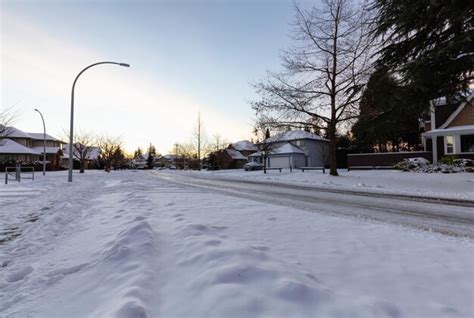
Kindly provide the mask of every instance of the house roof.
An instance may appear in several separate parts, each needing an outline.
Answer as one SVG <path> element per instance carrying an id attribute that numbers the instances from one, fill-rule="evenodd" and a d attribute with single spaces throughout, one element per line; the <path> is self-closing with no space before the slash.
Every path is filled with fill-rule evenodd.
<path id="1" fill-rule="evenodd" d="M 469 103 L 473 98 L 474 96 L 474 90 L 458 107 L 448 118 L 445 123 L 444 123 L 438 128 L 445 129 L 451 124 L 451 123 L 461 112 Z"/>
<path id="2" fill-rule="evenodd" d="M 301 130 L 293 130 L 291 131 L 283 132 L 264 140 L 265 143 L 273 142 L 286 141 L 290 141 L 304 139 L 327 141 L 328 140 L 316 134 Z"/>
<path id="3" fill-rule="evenodd" d="M 238 151 L 233 149 L 226 149 L 225 151 L 227 152 L 232 159 L 237 160 L 246 160 L 247 158 Z"/>
<path id="4" fill-rule="evenodd" d="M 450 133 L 463 133 L 474 134 L 474 125 L 465 125 L 463 126 L 458 126 L 447 128 L 440 128 L 429 131 L 422 134 L 424 136 L 435 136 L 446 135 Z"/>
<path id="5" fill-rule="evenodd" d="M 35 150 L 24 146 L 10 139 L 6 138 L 1 140 L 0 141 L 0 153 L 3 154 L 28 154 L 39 155 L 40 153 L 36 151 Z"/>
<path id="6" fill-rule="evenodd" d="M 22 138 L 29 139 L 32 137 L 27 133 L 14 127 L 6 127 L 6 136 L 12 138 Z"/>
<path id="7" fill-rule="evenodd" d="M 271 154 L 297 154 L 295 153 L 303 154 L 305 153 L 302 149 L 290 143 L 286 143 L 271 151 Z"/>
<path id="8" fill-rule="evenodd" d="M 160 159 L 171 160 L 181 159 L 183 157 L 171 154 L 167 154 L 162 156 L 161 155 Z"/>
<path id="9" fill-rule="evenodd" d="M 431 104 L 434 106 L 442 106 L 448 104 L 448 99 L 445 97 L 441 97 L 431 100 Z M 469 99 L 473 97 L 474 91 L 473 89 L 470 89 L 466 91 L 468 92 L 464 92 L 460 94 L 460 95 Z M 459 96 L 456 98 L 460 98 Z"/>
<path id="10" fill-rule="evenodd" d="M 7 133 L 6 132 L 6 137 L 13 138 L 21 138 L 39 140 L 44 140 L 44 133 L 35 133 L 25 132 L 17 128 L 10 126 L 11 127 L 6 127 Z M 51 141 L 58 141 L 60 140 L 48 134 L 46 134 L 46 140 Z"/>
<path id="11" fill-rule="evenodd" d="M 251 142 L 247 140 L 240 140 L 242 141 L 235 142 L 231 144 L 234 149 L 238 151 L 257 151 L 258 149 L 256 145 Z"/>
<path id="12" fill-rule="evenodd" d="M 29 132 L 25 134 L 27 134 L 32 138 L 30 139 L 39 140 L 44 140 L 44 133 L 31 133 Z M 51 141 L 58 141 L 60 140 L 48 134 L 46 134 L 46 140 Z"/>
<path id="13" fill-rule="evenodd" d="M 300 148 L 288 142 L 270 151 L 269 155 L 274 155 L 293 154 L 305 154 L 305 152 Z M 262 156 L 262 152 L 260 151 L 249 155 L 249 157 L 257 157 Z"/>

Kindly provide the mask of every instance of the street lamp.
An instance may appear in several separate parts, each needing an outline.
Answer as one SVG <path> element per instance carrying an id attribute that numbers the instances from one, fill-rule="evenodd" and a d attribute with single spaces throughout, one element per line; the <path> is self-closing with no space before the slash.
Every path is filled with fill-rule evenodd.
<path id="1" fill-rule="evenodd" d="M 34 109 L 34 111 L 38 112 L 40 115 L 43 123 L 44 133 L 43 158 L 43 176 L 45 175 L 46 169 L 46 130 L 44 118 L 42 114 L 38 109 Z"/>
<path id="2" fill-rule="evenodd" d="M 76 77 L 74 81 L 72 86 L 71 99 L 71 106 L 70 123 L 70 127 L 69 150 L 69 161 L 68 182 L 72 182 L 73 168 L 73 139 L 74 119 L 74 91 L 76 83 L 79 77 L 87 70 L 92 67 L 103 64 L 113 64 L 118 65 L 124 67 L 129 67 L 130 65 L 125 63 L 109 62 L 99 62 L 90 65 L 84 68 Z"/>

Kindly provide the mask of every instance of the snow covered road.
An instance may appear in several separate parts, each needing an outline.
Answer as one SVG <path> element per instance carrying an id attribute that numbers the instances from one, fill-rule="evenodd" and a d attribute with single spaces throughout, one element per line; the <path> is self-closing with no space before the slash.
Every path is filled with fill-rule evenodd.
<path id="1" fill-rule="evenodd" d="M 401 224 L 411 226 L 430 231 L 436 231 L 452 235 L 466 236 L 474 238 L 474 202 L 463 202 L 463 206 L 455 202 L 437 202 L 431 198 L 424 201 L 411 198 L 404 199 L 403 196 L 396 196 L 377 193 L 357 192 L 328 190 L 280 183 L 261 182 L 254 180 L 236 180 L 217 178 L 211 178 L 198 174 L 183 174 L 178 171 L 170 172 L 154 171 L 153 174 L 162 179 L 208 189 L 241 197 L 282 205 L 314 212 L 370 218 L 376 220 Z"/>
<path id="2" fill-rule="evenodd" d="M 88 171 L 83 175 L 76 175 L 74 184 L 68 184 L 63 172 L 20 184 L 31 192 L 42 193 L 22 200 L 0 196 L 0 222 L 18 225 L 21 235 L 0 245 L 0 316 L 13 317 L 472 317 L 474 313 L 474 245 L 472 239 L 448 236 L 391 224 L 343 216 L 334 216 L 321 205 L 318 212 L 281 205 L 272 195 L 266 202 L 241 198 L 239 194 L 223 195 L 214 190 L 171 182 L 146 171 L 99 172 Z M 34 213 L 40 217 L 34 222 L 18 223 L 23 217 Z M 0 186 L 0 194 L 8 188 Z"/>

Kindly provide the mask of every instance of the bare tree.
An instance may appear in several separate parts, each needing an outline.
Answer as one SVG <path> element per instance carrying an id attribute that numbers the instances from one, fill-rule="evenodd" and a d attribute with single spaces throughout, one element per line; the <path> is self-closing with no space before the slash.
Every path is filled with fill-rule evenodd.
<path id="1" fill-rule="evenodd" d="M 206 138 L 203 124 L 201 116 L 201 114 L 199 111 L 197 122 L 193 132 L 192 143 L 196 151 L 196 153 L 198 161 L 198 170 L 201 170 L 201 161 L 203 154 L 204 156 L 203 151 L 206 147 L 205 146 Z"/>
<path id="2" fill-rule="evenodd" d="M 260 153 L 263 160 L 263 171 L 266 175 L 267 171 L 267 164 L 269 156 L 275 148 L 277 148 L 279 144 L 274 142 L 269 142 L 270 135 L 270 131 L 268 127 L 267 127 L 262 123 L 256 123 L 254 127 L 254 133 L 257 139 L 256 145 Z"/>
<path id="3" fill-rule="evenodd" d="M 120 137 L 113 137 L 105 135 L 99 139 L 98 144 L 100 151 L 100 157 L 104 165 L 107 172 L 110 172 L 111 168 L 116 162 L 120 156 L 122 146 L 122 142 Z"/>
<path id="4" fill-rule="evenodd" d="M 325 0 L 321 9 L 304 10 L 295 4 L 296 18 L 295 29 L 292 37 L 297 44 L 283 54 L 283 71 L 279 73 L 269 73 L 267 79 L 254 85 L 261 98 L 251 103 L 259 121 L 270 127 L 287 127 L 302 128 L 310 124 L 314 130 L 325 130 L 330 143 L 330 175 L 337 175 L 336 144 L 336 134 L 341 125 L 353 121 L 358 115 L 358 104 L 361 97 L 361 90 L 366 82 L 371 66 L 371 38 L 369 34 L 366 12 L 362 6 L 355 8 L 349 0 Z"/>
<path id="5" fill-rule="evenodd" d="M 74 133 L 73 153 L 73 157 L 80 161 L 80 173 L 84 173 L 87 161 L 90 159 L 90 155 L 94 149 L 96 145 L 97 139 L 94 133 L 90 131 L 80 130 Z M 63 131 L 64 139 L 68 140 L 69 136 L 69 131 Z"/>
<path id="6" fill-rule="evenodd" d="M 225 149 L 230 143 L 227 139 L 223 138 L 220 134 L 217 133 L 212 136 L 211 140 L 208 145 L 209 152 L 213 152 L 218 151 L 222 149 Z"/>
<path id="7" fill-rule="evenodd" d="M 18 112 L 13 108 L 15 107 L 5 107 L 7 108 L 0 109 L 0 138 L 7 138 L 10 133 L 10 127 L 14 122 L 18 116 Z"/>

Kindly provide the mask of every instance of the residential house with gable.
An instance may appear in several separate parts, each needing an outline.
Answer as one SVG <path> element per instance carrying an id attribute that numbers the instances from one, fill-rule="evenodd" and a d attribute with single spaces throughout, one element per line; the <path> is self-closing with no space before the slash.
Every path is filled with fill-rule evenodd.
<path id="1" fill-rule="evenodd" d="M 62 141 L 48 134 L 47 133 L 45 137 L 43 133 L 33 133 L 25 132 L 14 127 L 7 127 L 4 132 L 4 136 L 0 136 L 0 163 L 13 163 L 18 162 L 29 163 L 43 160 L 44 142 L 44 138 L 46 137 L 46 161 L 52 164 L 53 167 L 59 166 L 60 158 L 62 155 L 62 148 L 64 144 Z"/>
<path id="2" fill-rule="evenodd" d="M 267 158 L 267 167 L 272 168 L 298 168 L 307 166 L 316 167 L 324 167 L 328 161 L 329 155 L 329 141 L 326 139 L 316 134 L 301 130 L 293 130 L 278 134 L 263 141 L 263 144 L 271 146 L 261 147 L 268 149 Z M 261 150 L 249 156 L 249 162 L 263 163 L 263 154 Z"/>
<path id="3" fill-rule="evenodd" d="M 227 149 L 222 149 L 214 152 L 209 155 L 209 162 L 212 169 L 237 169 L 242 168 L 244 164 L 248 161 L 248 156 L 258 150 L 257 146 L 251 142 L 247 140 L 243 140 L 241 141 L 235 142 L 228 145 Z"/>
<path id="4" fill-rule="evenodd" d="M 460 100 L 451 101 L 445 98 L 442 98 L 432 101 L 430 107 L 430 118 L 424 122 L 424 133 L 422 133 L 422 140 L 425 151 L 432 151 L 432 162 L 435 163 L 444 156 L 449 155 L 455 155 L 460 158 L 474 159 L 474 91 L 470 91 L 469 95 L 465 96 Z"/>

